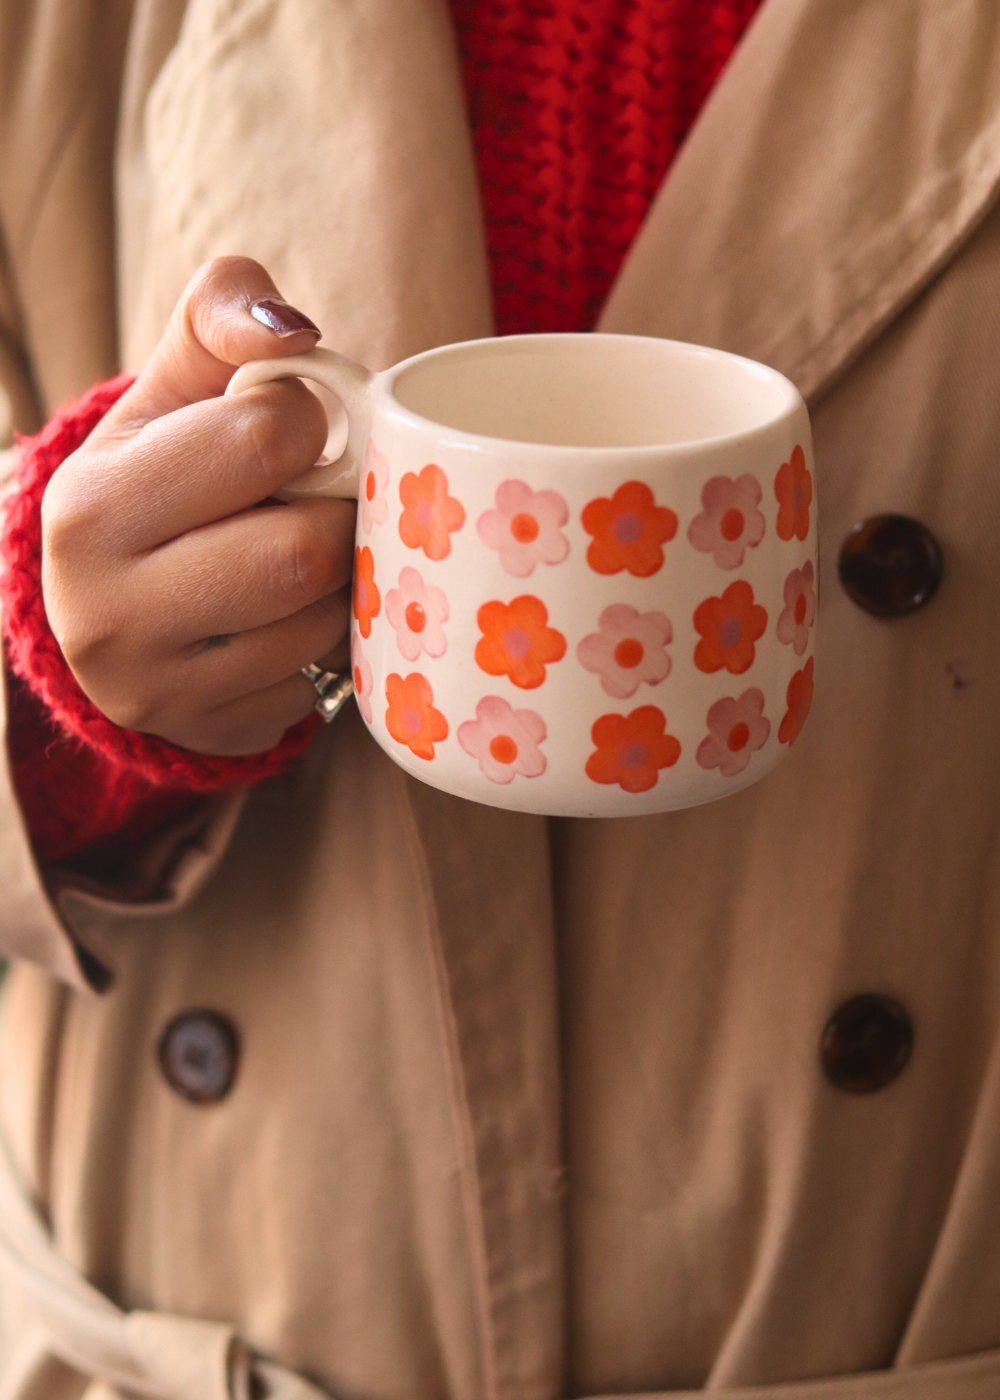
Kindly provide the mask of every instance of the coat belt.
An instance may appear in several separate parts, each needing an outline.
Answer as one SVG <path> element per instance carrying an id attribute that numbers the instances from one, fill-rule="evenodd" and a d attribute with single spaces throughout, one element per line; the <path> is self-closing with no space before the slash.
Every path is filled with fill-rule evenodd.
<path id="1" fill-rule="evenodd" d="M 59 1253 L 11 1159 L 9 1148 L 0 1136 L 0 1272 L 34 1314 L 37 1330 L 29 1344 L 37 1347 L 38 1360 L 50 1354 L 99 1384 L 90 1393 L 107 1397 L 106 1387 L 160 1400 L 247 1400 L 262 1394 L 273 1400 L 330 1400 L 328 1395 L 306 1379 L 251 1352 L 228 1325 L 154 1312 L 123 1312 L 89 1283 Z M 712 1400 L 996 1400 L 1000 1393 L 1000 1349 L 950 1361 L 820 1380 L 740 1388 L 592 1398 L 602 1400 L 704 1400 L 709 1393 Z"/>
<path id="2" fill-rule="evenodd" d="M 12 1162 L 8 1145 L 0 1139 L 0 1272 L 25 1303 L 36 1321 L 38 1358 L 51 1354 L 82 1374 L 113 1388 L 160 1400 L 250 1400 L 252 1395 L 267 1395 L 273 1400 L 330 1400 L 326 1394 L 307 1380 L 254 1354 L 239 1339 L 231 1326 L 157 1312 L 123 1312 L 82 1277 L 60 1254 Z"/>

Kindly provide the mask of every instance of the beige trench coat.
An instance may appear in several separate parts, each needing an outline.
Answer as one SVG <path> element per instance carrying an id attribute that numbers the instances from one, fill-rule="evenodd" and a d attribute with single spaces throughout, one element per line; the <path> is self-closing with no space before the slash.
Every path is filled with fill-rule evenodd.
<path id="1" fill-rule="evenodd" d="M 123 1309 L 213 1322 L 201 1372 L 190 1330 L 162 1343 L 175 1377 L 147 1387 L 174 1400 L 226 1393 L 220 1360 L 230 1337 L 338 1395 L 385 1400 L 503 1400 L 713 1388 L 722 1397 L 966 1399 L 1000 1394 L 1000 484 L 1000 9 L 990 0 L 767 0 L 670 175 L 609 301 L 603 326 L 717 344 L 770 362 L 798 381 L 814 411 L 823 548 L 820 652 L 813 717 L 787 762 L 760 785 L 709 808 L 631 821 L 549 822 L 461 803 L 403 776 L 346 713 L 288 777 L 218 806 L 199 829 L 166 833 L 127 892 L 36 869 L 7 777 L 0 788 L 0 938 L 15 962 L 3 1009 L 0 1115 L 12 1162 L 64 1259 Z M 474 173 L 445 0 L 7 0 L 0 11 L 0 369 L 14 420 L 27 427 L 117 364 L 140 365 L 191 270 L 217 251 L 254 254 L 339 347 L 378 368 L 426 345 L 489 332 L 489 298 Z M 877 621 L 851 604 L 836 579 L 837 548 L 854 521 L 883 510 L 920 517 L 941 541 L 947 573 L 934 603 L 906 620 Z M 861 990 L 899 997 L 916 1028 L 912 1062 L 882 1093 L 850 1096 L 822 1077 L 817 1040 L 832 1009 Z M 239 1026 L 243 1059 L 233 1093 L 210 1109 L 183 1102 L 162 1079 L 153 1049 L 168 1018 L 189 1006 L 219 1009 Z M 5 1400 L 71 1400 L 102 1374 L 97 1362 L 76 1362 L 9 1278 Z M 80 948 L 114 974 L 109 992 L 88 990 Z"/>

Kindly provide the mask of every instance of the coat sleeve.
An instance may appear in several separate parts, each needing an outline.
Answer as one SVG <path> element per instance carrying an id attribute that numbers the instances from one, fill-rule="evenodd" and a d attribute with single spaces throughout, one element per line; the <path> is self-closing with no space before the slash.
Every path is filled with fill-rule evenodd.
<path id="1" fill-rule="evenodd" d="M 43 23 L 42 4 L 27 0 L 25 4 L 0 6 L 0 48 L 12 81 L 0 91 L 0 510 L 17 464 L 14 433 L 35 434 L 57 406 L 113 373 L 117 362 L 113 190 L 113 159 L 133 0 L 61 6 L 59 24 Z M 75 930 L 84 926 L 88 901 L 156 914 L 193 897 L 220 860 L 242 802 L 242 789 L 206 799 L 197 823 L 189 819 L 161 832 L 151 846 L 142 889 L 102 888 L 76 874 L 41 867 L 15 785 L 8 730 L 12 692 L 9 671 L 0 670 L 0 957 L 24 957 L 78 988 L 106 986 L 114 970 L 100 949 L 88 948 Z M 161 29 L 177 31 L 185 0 L 170 0 L 154 8 Z"/>
<path id="2" fill-rule="evenodd" d="M 10 682 L 6 671 L 0 678 L 0 723 L 4 738 L 0 767 L 0 955 L 32 961 L 76 988 L 103 991 L 112 986 L 115 969 L 102 949 L 91 947 L 76 933 L 91 906 L 155 914 L 172 910 L 194 897 L 209 878 L 224 853 L 242 805 L 243 789 L 214 800 L 196 822 L 181 823 L 173 830 L 162 833 L 156 850 L 151 850 L 147 889 L 134 891 L 105 887 L 69 872 L 43 871 L 36 858 L 16 792 L 7 739 Z"/>
<path id="3" fill-rule="evenodd" d="M 46 617 L 41 588 L 41 502 L 46 484 L 65 457 L 76 448 L 129 382 L 122 377 L 96 388 L 53 418 L 38 436 L 22 441 L 16 473 L 7 492 L 0 546 L 6 676 L 6 770 L 11 802 L 20 802 L 15 834 L 29 837 L 35 858 L 43 862 L 48 890 L 102 885 L 104 898 L 157 904 L 176 897 L 171 876 L 184 839 L 201 833 L 214 806 L 208 796 L 247 786 L 278 772 L 309 743 L 317 717 L 294 726 L 275 749 L 265 754 L 223 759 L 186 752 L 152 736 L 121 729 L 105 718 L 82 692 L 63 657 Z M 94 986 L 104 985 L 109 971 L 74 945 L 75 957 Z M 175 843 L 163 839 L 171 827 L 177 828 Z"/>

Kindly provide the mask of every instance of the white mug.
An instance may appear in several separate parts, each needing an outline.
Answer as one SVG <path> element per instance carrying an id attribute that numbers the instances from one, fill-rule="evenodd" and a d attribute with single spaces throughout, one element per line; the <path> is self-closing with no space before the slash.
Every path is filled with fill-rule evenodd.
<path id="1" fill-rule="evenodd" d="M 547 815 L 621 816 L 684 808 L 738 791 L 770 772 L 797 739 L 812 701 L 817 574 L 817 530 L 810 423 L 797 388 L 775 370 L 720 351 L 648 337 L 552 334 L 496 338 L 437 347 L 378 374 L 324 348 L 286 359 L 249 362 L 235 372 L 228 393 L 282 377 L 305 377 L 333 392 L 345 407 L 349 434 L 342 456 L 297 478 L 283 494 L 358 498 L 351 667 L 357 702 L 371 735 L 398 764 L 427 783 L 480 803 Z"/>

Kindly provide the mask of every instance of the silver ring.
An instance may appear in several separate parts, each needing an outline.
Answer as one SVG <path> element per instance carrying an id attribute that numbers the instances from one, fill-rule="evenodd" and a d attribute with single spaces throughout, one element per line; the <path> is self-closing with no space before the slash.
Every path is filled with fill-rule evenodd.
<path id="1" fill-rule="evenodd" d="M 350 674 L 338 674 L 325 671 L 317 665 L 313 664 L 302 669 L 302 674 L 313 684 L 318 696 L 315 709 L 327 723 L 331 722 L 346 702 L 354 693 L 354 686 Z"/>

